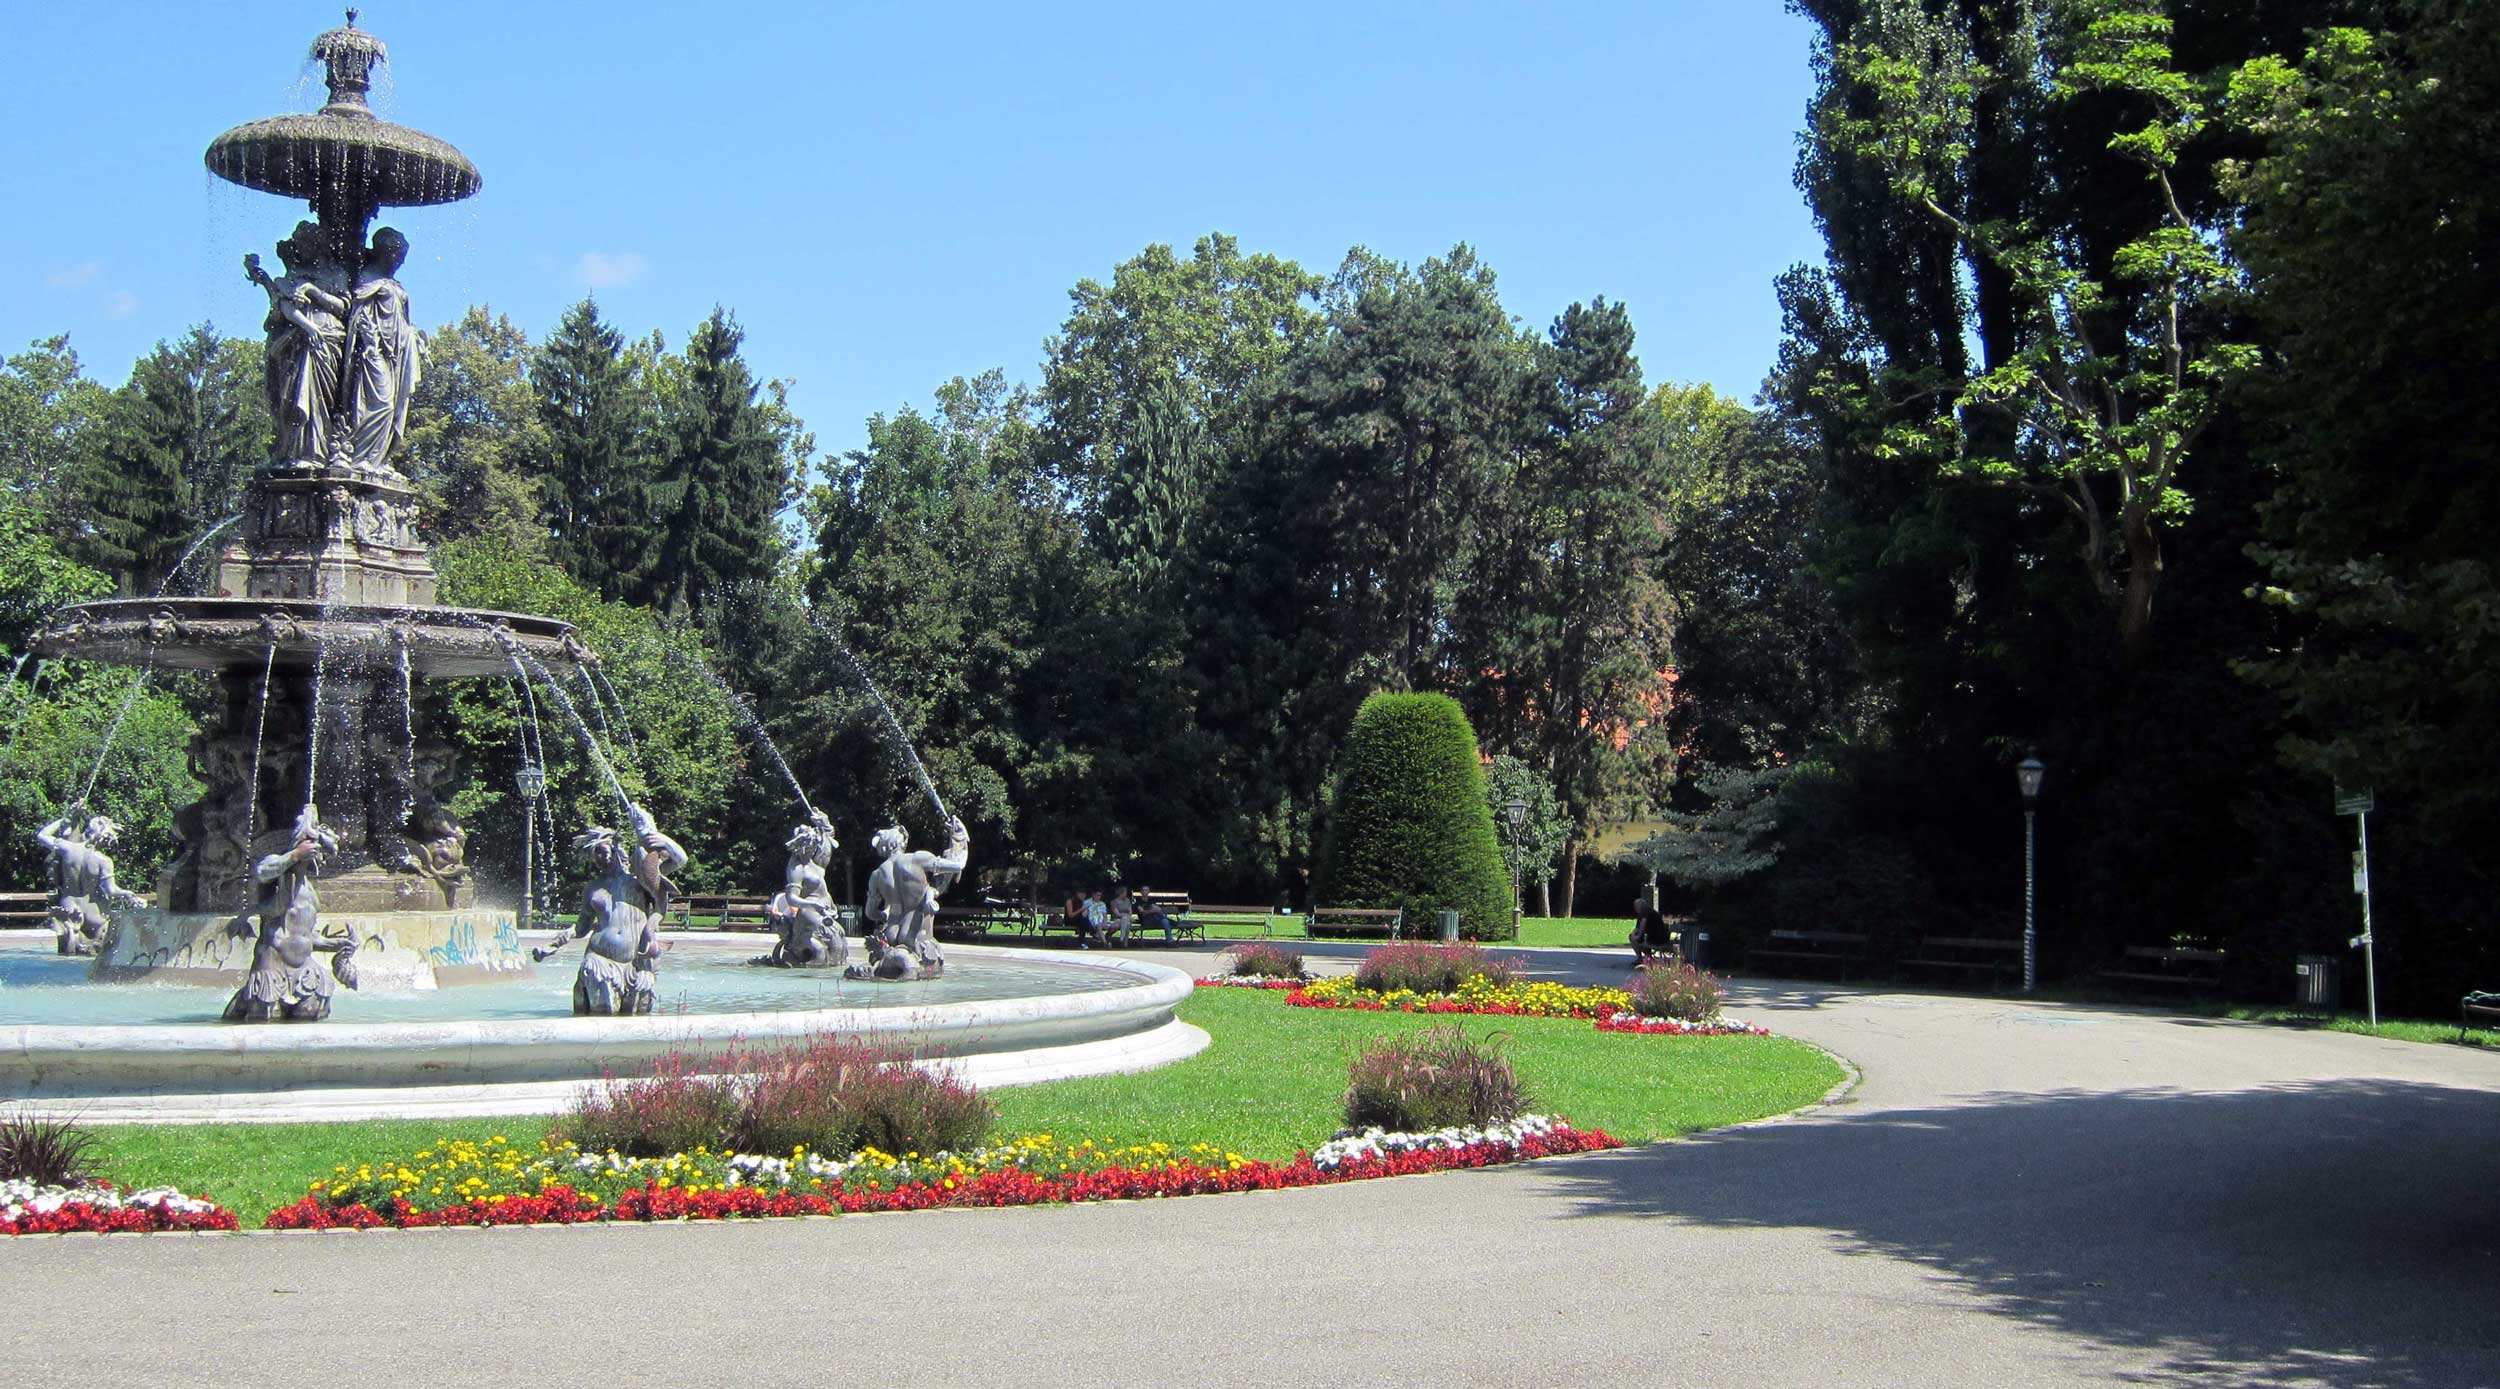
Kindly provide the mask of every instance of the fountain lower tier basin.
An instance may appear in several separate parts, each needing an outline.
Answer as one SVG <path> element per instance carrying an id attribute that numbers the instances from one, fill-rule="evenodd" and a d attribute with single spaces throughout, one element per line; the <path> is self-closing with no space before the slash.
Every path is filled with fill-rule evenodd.
<path id="1" fill-rule="evenodd" d="M 514 674 L 513 662 L 497 633 L 506 632 L 538 662 L 573 664 L 584 654 L 570 624 L 552 618 L 488 610 L 317 602 L 309 599 L 229 598 L 113 599 L 62 608 L 31 643 L 39 656 L 207 671 L 259 667 L 274 648 L 280 669 L 310 668 L 317 661 L 395 668 L 403 644 L 412 674 L 423 677 L 488 677 Z"/>
<path id="2" fill-rule="evenodd" d="M 357 941 L 356 965 L 360 986 L 376 995 L 510 981 L 533 970 L 511 910 L 498 907 L 431 911 L 323 911 L 321 921 L 324 932 L 347 935 Z M 236 932 L 237 914 L 136 910 L 117 913 L 104 947 L 92 964 L 91 978 L 104 982 L 202 985 L 229 991 L 243 984 L 256 944 L 256 921 L 242 918 L 250 933 Z M 12 1017 L 5 997 L 0 995 L 0 1020 Z"/>
<path id="3" fill-rule="evenodd" d="M 899 983 L 842 980 L 835 971 L 776 970 L 744 963 L 763 943 L 698 936 L 675 939 L 661 962 L 659 1012 L 640 1018 L 575 1018 L 568 1013 L 574 954 L 494 983 L 455 989 L 339 992 L 331 1020 L 311 1025 L 214 1023 L 224 992 L 180 983 L 100 984 L 80 981 L 83 964 L 28 948 L 0 949 L 0 1101 L 92 1122 L 231 1122 L 553 1113 L 605 1078 L 640 1074 L 665 1055 L 686 1058 L 697 1073 L 732 1073 L 741 1055 L 827 1032 L 892 1041 L 977 1085 L 992 1086 L 1148 1069 L 1196 1054 L 1209 1039 L 1173 1013 L 1194 986 L 1184 970 L 1110 956 L 1079 964 L 1024 950 L 953 946 L 940 979 Z M 68 1009 L 89 1022 L 51 1021 Z"/>

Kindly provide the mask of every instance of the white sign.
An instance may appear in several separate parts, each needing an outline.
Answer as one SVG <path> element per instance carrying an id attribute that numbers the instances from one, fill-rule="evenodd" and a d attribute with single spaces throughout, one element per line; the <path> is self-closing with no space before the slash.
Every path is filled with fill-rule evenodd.
<path id="1" fill-rule="evenodd" d="M 2345 793 L 2338 787 L 2335 802 L 2335 812 L 2338 816 L 2366 814 L 2374 811 L 2374 788 L 2365 789 L 2357 793 Z"/>

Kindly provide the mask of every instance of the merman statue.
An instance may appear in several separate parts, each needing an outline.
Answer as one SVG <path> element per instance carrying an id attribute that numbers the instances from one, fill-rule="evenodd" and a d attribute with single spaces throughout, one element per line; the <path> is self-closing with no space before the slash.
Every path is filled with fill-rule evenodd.
<path id="1" fill-rule="evenodd" d="M 118 841 L 119 826 L 105 815 L 90 816 L 82 829 L 75 826 L 73 816 L 58 818 L 35 833 L 50 856 L 53 885 L 49 914 L 57 934 L 57 949 L 63 955 L 89 955 L 100 949 L 109 924 L 108 913 L 111 905 L 144 906 L 144 900 L 116 884 L 114 860 L 104 852 Z"/>
<path id="2" fill-rule="evenodd" d="M 591 870 L 583 907 L 574 926 L 531 954 L 541 963 L 576 938 L 588 939 L 572 996 L 576 1015 L 638 1015 L 651 1013 L 656 997 L 656 959 L 666 946 L 657 939 L 657 929 L 675 889 L 667 875 L 687 862 L 684 850 L 659 830 L 650 814 L 638 805 L 627 807 L 635 837 L 630 844 L 613 829 L 594 827 L 577 836 L 573 844 Z"/>
<path id="3" fill-rule="evenodd" d="M 949 846 L 944 856 L 926 851 L 907 851 L 907 833 L 899 825 L 879 831 L 871 843 L 883 860 L 869 876 L 862 915 L 871 932 L 870 952 L 876 978 L 937 975 L 944 967 L 935 932 L 939 896 L 965 869 L 969 851 L 968 835 L 959 817 L 948 817 Z M 910 974 L 887 974 L 886 956 L 893 952 L 905 953 L 910 966 Z"/>
<path id="4" fill-rule="evenodd" d="M 224 1019 L 231 1022 L 320 1021 L 330 1013 L 333 979 L 351 989 L 356 986 L 356 940 L 345 933 L 325 934 L 319 930 L 319 903 L 314 884 L 326 857 L 336 855 L 340 839 L 320 823 L 317 806 L 307 803 L 294 822 L 291 848 L 259 858 L 252 872 L 259 896 L 255 909 L 236 917 L 230 928 L 236 936 L 252 936 L 257 915 L 257 940 L 249 976 L 225 1008 Z M 326 971 L 313 958 L 319 953 L 333 956 Z"/>
<path id="5" fill-rule="evenodd" d="M 767 922 L 779 939 L 771 953 L 756 959 L 753 963 L 792 968 L 842 965 L 848 951 L 848 942 L 837 920 L 825 872 L 837 843 L 830 820 L 820 812 L 813 812 L 807 822 L 794 827 L 786 846 L 785 887 L 766 908 Z"/>

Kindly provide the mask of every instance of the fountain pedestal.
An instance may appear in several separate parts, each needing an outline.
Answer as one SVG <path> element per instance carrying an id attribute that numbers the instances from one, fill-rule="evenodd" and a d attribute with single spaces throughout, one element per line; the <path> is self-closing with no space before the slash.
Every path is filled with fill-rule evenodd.
<path id="1" fill-rule="evenodd" d="M 329 901 L 336 879 L 320 881 L 322 929 L 345 932 L 359 942 L 356 963 L 361 989 L 425 989 L 507 979 L 534 969 L 518 935 L 515 914 L 509 909 L 359 911 L 330 909 Z M 91 969 L 94 978 L 111 981 L 141 980 L 211 986 L 229 990 L 241 985 L 252 965 L 255 938 L 234 932 L 235 914 L 141 910 L 116 911 L 109 937 Z"/>

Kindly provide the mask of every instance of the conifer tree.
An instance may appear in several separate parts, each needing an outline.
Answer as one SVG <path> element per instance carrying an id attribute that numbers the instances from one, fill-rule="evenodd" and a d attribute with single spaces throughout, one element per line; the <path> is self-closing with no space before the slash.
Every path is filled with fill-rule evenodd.
<path id="1" fill-rule="evenodd" d="M 595 303 L 587 298 L 572 307 L 538 351 L 529 371 L 542 438 L 522 464 L 537 480 L 541 511 L 557 561 L 579 581 L 611 599 L 634 591 L 650 566 L 657 531 L 647 491 L 650 480 L 651 392 L 619 333 L 600 319 Z"/>
<path id="2" fill-rule="evenodd" d="M 789 458 L 797 428 L 776 390 L 765 400 L 740 352 L 744 331 L 718 306 L 690 338 L 662 407 L 667 461 L 649 494 L 660 531 L 652 568 L 639 585 L 641 600 L 670 613 L 695 615 L 740 586 L 772 577 L 788 544 L 777 525 L 778 513 L 795 488 Z"/>

